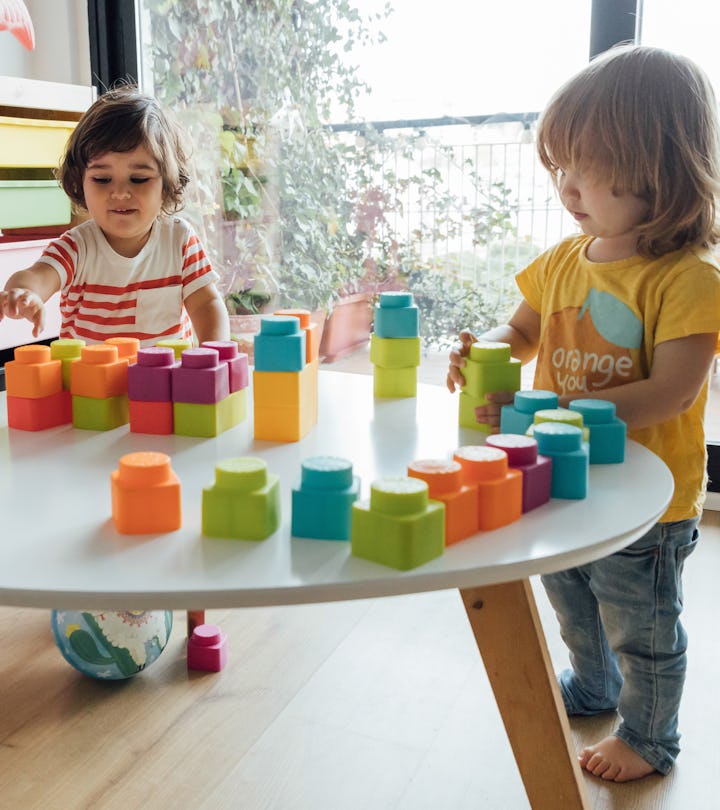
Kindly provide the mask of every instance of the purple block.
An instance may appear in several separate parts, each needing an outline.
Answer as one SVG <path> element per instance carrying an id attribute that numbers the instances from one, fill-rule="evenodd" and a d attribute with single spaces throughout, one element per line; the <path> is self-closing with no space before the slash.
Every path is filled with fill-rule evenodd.
<path id="1" fill-rule="evenodd" d="M 523 474 L 522 512 L 527 512 L 546 503 L 550 500 L 552 477 L 552 459 L 539 454 L 535 463 L 515 467 Z"/>
<path id="2" fill-rule="evenodd" d="M 172 348 L 166 347 L 149 347 L 139 349 L 136 363 L 128 366 L 128 399 L 134 401 L 167 402 L 172 401 L 172 384 L 171 379 L 172 369 L 177 365 Z"/>
<path id="3" fill-rule="evenodd" d="M 182 352 L 180 365 L 172 370 L 172 396 L 174 402 L 198 404 L 215 404 L 229 396 L 229 368 L 226 362 L 221 362 L 216 349 L 201 347 L 186 350 Z"/>
<path id="4" fill-rule="evenodd" d="M 225 361 L 228 365 L 230 378 L 229 385 L 230 394 L 240 390 L 249 386 L 248 354 L 238 352 L 238 347 L 236 341 L 205 341 L 201 347 L 210 348 L 217 350 L 221 361 Z"/>
<path id="5" fill-rule="evenodd" d="M 202 624 L 195 627 L 187 645 L 187 670 L 195 670 L 215 672 L 221 671 L 227 663 L 227 638 L 217 625 Z"/>

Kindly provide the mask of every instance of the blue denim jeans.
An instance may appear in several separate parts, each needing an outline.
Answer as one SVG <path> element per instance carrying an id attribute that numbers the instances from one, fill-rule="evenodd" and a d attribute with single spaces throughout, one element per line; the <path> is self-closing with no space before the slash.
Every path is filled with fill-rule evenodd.
<path id="1" fill-rule="evenodd" d="M 694 550 L 698 536 L 696 518 L 677 522 L 656 524 L 648 533 L 627 548 L 604 559 L 576 568 L 542 577 L 542 581 L 559 621 L 561 635 L 570 652 L 571 669 L 560 673 L 559 683 L 566 710 L 571 715 L 590 715 L 617 709 L 622 721 L 614 733 L 661 773 L 668 773 L 679 752 L 678 712 L 686 671 L 687 636 L 679 618 L 683 607 L 681 576 L 685 559 Z"/>

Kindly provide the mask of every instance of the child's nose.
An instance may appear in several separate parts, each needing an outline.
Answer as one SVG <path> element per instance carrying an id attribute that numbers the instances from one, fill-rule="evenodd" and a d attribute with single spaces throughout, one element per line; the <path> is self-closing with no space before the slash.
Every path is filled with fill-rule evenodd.
<path id="1" fill-rule="evenodd" d="M 112 184 L 111 191 L 111 196 L 117 198 L 126 198 L 132 195 L 131 194 L 129 184 L 122 182 L 118 182 Z"/>

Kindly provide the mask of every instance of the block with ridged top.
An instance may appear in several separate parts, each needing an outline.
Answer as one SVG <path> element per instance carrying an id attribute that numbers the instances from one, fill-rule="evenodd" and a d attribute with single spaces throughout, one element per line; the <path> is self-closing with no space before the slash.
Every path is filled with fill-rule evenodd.
<path id="1" fill-rule="evenodd" d="M 307 537 L 334 540 L 350 540 L 352 505 L 359 497 L 360 478 L 353 475 L 352 462 L 346 459 L 330 456 L 316 456 L 302 461 L 300 480 L 292 490 L 292 535 L 298 537 Z"/>
<path id="2" fill-rule="evenodd" d="M 4 367 L 6 388 L 8 396 L 27 398 L 38 398 L 50 396 L 58 393 L 63 390 L 62 377 L 62 368 L 60 360 L 52 359 L 50 347 L 36 343 L 15 348 L 13 355 L 14 359 L 6 363 Z"/>
<path id="3" fill-rule="evenodd" d="M 199 347 L 183 351 L 180 364 L 172 369 L 172 398 L 175 403 L 216 404 L 230 394 L 229 369 L 227 364 L 220 361 L 219 353 L 216 349 Z"/>
<path id="4" fill-rule="evenodd" d="M 466 359 L 466 364 L 461 370 L 465 380 L 465 385 L 461 387 L 461 391 L 476 399 L 480 400 L 482 404 L 487 404 L 486 394 L 500 392 L 514 392 L 520 390 L 521 378 L 521 364 L 519 360 L 511 357 L 509 344 L 492 342 L 477 342 L 471 345 L 469 353 Z"/>
<path id="5" fill-rule="evenodd" d="M 260 331 L 254 338 L 254 366 L 256 371 L 281 371 L 298 372 L 302 370 L 306 364 L 306 333 L 301 329 L 299 319 L 294 316 L 262 316 Z"/>
<path id="6" fill-rule="evenodd" d="M 373 333 L 382 338 L 412 338 L 419 336 L 419 319 L 418 308 L 413 302 L 412 293 L 405 291 L 390 291 L 380 293 L 379 300 L 374 309 Z"/>
<path id="7" fill-rule="evenodd" d="M 583 422 L 589 432 L 589 464 L 608 464 L 623 463 L 625 456 L 625 449 L 627 434 L 626 424 L 616 416 L 616 407 L 613 402 L 596 399 L 579 399 L 569 402 L 569 409 L 582 414 Z"/>
<path id="8" fill-rule="evenodd" d="M 247 387 L 249 382 L 249 376 L 248 357 L 246 353 L 240 353 L 236 341 L 206 341 L 201 344 L 201 348 L 211 348 L 218 352 L 220 363 L 227 363 L 229 375 L 229 392 L 233 393 Z"/>
<path id="9" fill-rule="evenodd" d="M 478 525 L 481 530 L 491 530 L 508 524 L 520 518 L 522 513 L 522 473 L 509 467 L 507 454 L 499 448 L 485 445 L 468 445 L 457 449 L 452 457 L 461 464 L 463 472 L 463 483 L 467 485 L 478 485 Z"/>
<path id="10" fill-rule="evenodd" d="M 70 389 L 73 396 L 89 398 L 104 399 L 115 397 L 127 394 L 127 382 L 128 364 L 126 360 L 121 360 L 116 346 L 105 343 L 83 346 L 80 359 L 73 363 L 71 367 Z"/>
<path id="11" fill-rule="evenodd" d="M 189 340 L 176 338 L 172 339 L 163 339 L 158 341 L 155 345 L 160 347 L 171 348 L 175 355 L 175 359 L 179 361 L 182 355 L 182 352 L 193 347 L 192 341 Z"/>
<path id="12" fill-rule="evenodd" d="M 319 357 L 319 332 L 317 323 L 312 322 L 310 310 L 300 309 L 285 308 L 276 310 L 273 315 L 297 317 L 299 320 L 301 329 L 305 332 L 306 340 L 306 363 L 310 363 Z"/>
<path id="13" fill-rule="evenodd" d="M 507 453 L 509 466 L 521 472 L 523 478 L 522 491 L 522 508 L 523 514 L 547 502 L 550 498 L 552 478 L 552 459 L 538 454 L 537 441 L 529 436 L 511 433 L 500 433 L 488 437 L 485 443 L 486 447 L 495 447 Z"/>
<path id="14" fill-rule="evenodd" d="M 536 411 L 546 409 L 553 409 L 558 407 L 558 395 L 554 392 L 542 390 L 521 390 L 516 393 L 512 404 L 502 406 L 501 415 L 500 432 L 504 434 L 525 434 L 532 423 Z"/>
<path id="15" fill-rule="evenodd" d="M 130 400 L 153 402 L 172 402 L 172 370 L 178 366 L 173 350 L 169 347 L 161 347 L 155 346 L 139 349 L 137 355 L 137 362 L 128 368 L 128 396 Z"/>
<path id="16" fill-rule="evenodd" d="M 582 429 L 566 422 L 547 421 L 534 425 L 533 437 L 537 440 L 539 454 L 552 458 L 552 475 L 551 498 L 582 499 L 587 496 L 589 481 L 589 451 L 587 443 L 583 441 Z"/>
<path id="17" fill-rule="evenodd" d="M 134 364 L 137 359 L 137 354 L 140 347 L 140 343 L 139 339 L 132 337 L 120 336 L 106 339 L 104 342 L 109 345 L 117 346 L 119 359 L 124 359 L 130 364 Z"/>
<path id="18" fill-rule="evenodd" d="M 121 457 L 116 471 L 111 472 L 112 517 L 118 532 L 125 534 L 143 534 L 171 532 L 181 528 L 181 489 L 180 482 L 172 469 L 169 456 L 158 452 L 136 452 Z"/>
<path id="19" fill-rule="evenodd" d="M 445 540 L 445 505 L 439 502 L 429 500 L 427 482 L 408 477 L 381 478 L 371 484 L 370 500 L 355 502 L 352 507 L 351 550 L 353 555 L 401 570 L 410 570 L 443 554 Z"/>
<path id="20" fill-rule="evenodd" d="M 213 484 L 202 489 L 202 533 L 208 536 L 250 540 L 262 540 L 274 533 L 279 528 L 281 517 L 281 508 L 279 476 L 268 472 L 266 463 L 263 459 L 252 457 L 236 457 L 219 462 L 215 467 L 215 479 Z"/>
<path id="21" fill-rule="evenodd" d="M 546 422 L 553 422 L 575 426 L 581 429 L 583 441 L 588 442 L 590 435 L 589 431 L 585 425 L 582 414 L 578 411 L 559 407 L 555 408 L 537 410 L 533 417 L 533 425 L 527 430 L 527 435 L 534 436 L 535 425 Z"/>

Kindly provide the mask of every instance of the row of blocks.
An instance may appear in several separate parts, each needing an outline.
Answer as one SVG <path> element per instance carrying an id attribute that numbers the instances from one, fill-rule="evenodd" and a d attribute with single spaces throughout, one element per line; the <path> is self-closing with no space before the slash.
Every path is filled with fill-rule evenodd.
<path id="1" fill-rule="evenodd" d="M 379 300 L 374 309 L 374 320 L 370 346 L 370 360 L 373 365 L 374 385 L 374 396 L 379 398 L 414 397 L 417 393 L 417 371 L 421 358 L 421 344 L 419 334 L 419 320 L 418 309 L 410 292 L 384 292 L 379 295 Z"/>

